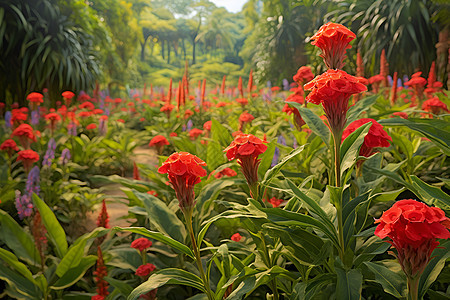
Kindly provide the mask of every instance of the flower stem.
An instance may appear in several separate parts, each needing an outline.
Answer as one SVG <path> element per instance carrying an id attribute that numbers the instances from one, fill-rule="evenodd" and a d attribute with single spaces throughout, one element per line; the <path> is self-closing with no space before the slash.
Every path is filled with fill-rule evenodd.
<path id="1" fill-rule="evenodd" d="M 201 259 L 199 247 L 198 247 L 195 236 L 193 231 L 192 222 L 192 209 L 189 209 L 184 212 L 186 223 L 187 229 L 188 229 L 192 245 L 192 248 L 195 256 L 198 269 L 200 273 L 203 284 L 206 290 L 206 293 L 209 300 L 213 300 L 215 299 L 213 294 L 210 288 L 209 281 L 204 271 Z"/>
<path id="2" fill-rule="evenodd" d="M 335 179 L 335 183 L 336 187 L 341 187 L 341 174 L 340 168 L 341 170 L 340 157 L 340 150 L 341 142 L 343 131 L 341 130 L 333 130 L 332 132 L 334 144 L 334 151 Z M 343 218 L 342 213 L 343 209 L 342 200 L 342 194 L 340 194 L 336 208 L 337 212 L 338 230 L 338 235 L 340 248 L 340 252 L 339 250 L 341 260 L 344 261 L 344 256 L 345 250 L 343 230 Z"/>
<path id="3" fill-rule="evenodd" d="M 414 278 L 407 277 L 408 289 L 408 300 L 418 300 L 419 298 L 418 292 L 420 276 L 417 276 Z"/>

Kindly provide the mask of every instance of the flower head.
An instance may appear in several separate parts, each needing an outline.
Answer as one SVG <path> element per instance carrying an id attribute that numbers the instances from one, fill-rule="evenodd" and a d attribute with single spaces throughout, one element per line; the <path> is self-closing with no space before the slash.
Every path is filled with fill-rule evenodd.
<path id="1" fill-rule="evenodd" d="M 36 142 L 36 137 L 33 129 L 30 125 L 26 124 L 21 124 L 13 131 L 12 135 L 14 138 L 14 136 L 18 137 L 19 140 L 23 148 L 28 149 L 30 146 L 31 142 Z"/>
<path id="2" fill-rule="evenodd" d="M 96 270 L 92 273 L 94 274 L 97 288 L 96 291 L 98 295 L 99 296 L 104 298 L 110 293 L 106 290 L 108 289 L 108 284 L 106 280 L 104 279 L 108 274 L 107 268 L 106 267 L 104 263 L 102 252 L 100 246 L 98 246 L 97 251 L 98 256 Z M 103 298 L 99 298 L 97 299 L 101 299 Z"/>
<path id="3" fill-rule="evenodd" d="M 269 202 L 274 208 L 279 207 L 284 200 L 283 199 L 279 199 L 275 197 L 271 197 L 273 198 L 267 200 L 267 202 Z"/>
<path id="4" fill-rule="evenodd" d="M 236 233 L 232 235 L 231 238 L 232 241 L 239 242 L 242 238 L 242 236 L 238 233 Z"/>
<path id="5" fill-rule="evenodd" d="M 165 145 L 169 145 L 169 143 L 167 139 L 164 136 L 160 135 L 156 135 L 158 136 L 153 137 L 151 141 L 149 143 L 149 147 L 160 147 Z"/>
<path id="6" fill-rule="evenodd" d="M 302 85 L 310 81 L 314 78 L 314 74 L 312 72 L 310 67 L 306 66 L 303 66 L 299 68 L 296 74 L 292 79 L 300 85 Z"/>
<path id="7" fill-rule="evenodd" d="M 30 170 L 32 165 L 39 160 L 39 154 L 36 152 L 32 150 L 28 149 L 29 150 L 23 150 L 19 152 L 18 151 L 18 156 L 17 161 L 22 161 L 24 167 L 26 172 L 28 173 Z"/>
<path id="8" fill-rule="evenodd" d="M 146 238 L 138 238 L 131 243 L 131 247 L 140 251 L 141 252 L 151 247 L 152 246 L 152 242 Z"/>
<path id="9" fill-rule="evenodd" d="M 213 176 L 218 179 L 223 177 L 224 176 L 233 177 L 237 175 L 236 171 L 232 170 L 233 169 L 226 167 L 228 168 L 223 169 L 222 171 L 218 172 Z"/>
<path id="10" fill-rule="evenodd" d="M 36 92 L 33 92 L 29 94 L 28 93 L 27 100 L 32 103 L 36 103 L 38 106 L 41 103 L 43 103 L 43 97 L 45 97 L 41 94 Z"/>
<path id="11" fill-rule="evenodd" d="M 19 151 L 19 149 L 17 146 L 16 142 L 12 139 L 6 139 L 0 146 L 0 150 L 7 152 L 9 157 L 11 157 L 15 151 Z"/>
<path id="12" fill-rule="evenodd" d="M 196 156 L 186 152 L 178 152 L 171 154 L 158 170 L 158 172 L 162 174 L 167 173 L 170 182 L 175 190 L 180 207 L 184 211 L 193 208 L 195 203 L 194 198 L 194 185 L 200 182 L 202 177 L 206 176 L 206 170 L 201 167 L 206 166 L 205 162 Z"/>
<path id="13" fill-rule="evenodd" d="M 312 42 L 311 44 L 319 47 L 322 51 L 321 57 L 323 58 L 328 68 L 333 69 L 341 69 L 345 64 L 344 62 L 346 49 L 352 48 L 349 44 L 352 40 L 356 38 L 356 35 L 343 25 L 330 22 L 319 28 L 318 32 L 311 38 Z"/>
<path id="14" fill-rule="evenodd" d="M 392 139 L 378 122 L 373 119 L 363 118 L 364 119 L 359 119 L 353 122 L 347 126 L 343 133 L 342 140 L 343 141 L 353 132 L 357 129 L 363 125 L 367 123 L 372 122 L 368 133 L 365 137 L 359 153 L 360 156 L 368 157 L 374 153 L 374 149 L 380 147 L 389 147 L 390 145 L 389 141 L 392 141 Z"/>
<path id="15" fill-rule="evenodd" d="M 146 277 L 147 276 L 156 269 L 156 266 L 150 263 L 147 263 L 147 264 L 139 266 L 136 271 L 135 274 L 142 277 Z"/>
<path id="16" fill-rule="evenodd" d="M 312 91 L 306 98 L 307 101 L 316 104 L 322 104 L 332 130 L 342 130 L 346 121 L 346 115 L 348 108 L 348 101 L 351 95 L 359 93 L 367 90 L 366 86 L 359 81 L 356 77 L 352 76 L 341 70 L 334 70 L 330 69 L 318 76 L 313 80 L 305 85 L 305 89 Z"/>
<path id="17" fill-rule="evenodd" d="M 102 208 L 100 213 L 97 219 L 97 226 L 99 227 L 110 228 L 109 221 L 109 216 L 107 210 L 106 204 L 104 198 L 102 201 Z"/>
<path id="18" fill-rule="evenodd" d="M 410 199 L 397 201 L 391 208 L 384 212 L 380 219 L 375 222 L 379 224 L 375 231 L 375 235 L 381 238 L 388 237 L 392 239 L 391 245 L 396 248 L 397 252 L 396 256 L 404 272 L 409 278 L 413 278 L 421 274 L 431 258 L 432 251 L 440 244 L 435 239 L 450 239 L 450 220 L 447 218 L 442 210 L 436 207 L 430 207 L 421 202 Z"/>
<path id="19" fill-rule="evenodd" d="M 423 110 L 431 113 L 437 115 L 443 112 L 447 112 L 448 113 L 449 111 L 446 104 L 441 101 L 440 101 L 438 97 L 433 97 L 423 102 L 422 108 Z"/>

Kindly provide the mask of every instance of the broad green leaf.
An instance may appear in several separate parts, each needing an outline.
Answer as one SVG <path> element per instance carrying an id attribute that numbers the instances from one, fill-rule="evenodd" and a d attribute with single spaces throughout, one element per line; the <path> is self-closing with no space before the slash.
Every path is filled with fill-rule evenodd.
<path id="1" fill-rule="evenodd" d="M 264 178 L 261 183 L 262 186 L 265 187 L 269 185 L 271 181 L 280 171 L 286 163 L 300 153 L 304 149 L 305 145 L 303 145 L 293 150 L 286 156 L 276 165 L 270 169 L 266 172 Z"/>
<path id="2" fill-rule="evenodd" d="M 336 299 L 361 299 L 362 285 L 363 277 L 360 269 L 352 269 L 347 271 L 336 267 L 337 280 L 336 293 Z"/>
<path id="3" fill-rule="evenodd" d="M 116 231 L 122 231 L 131 232 L 157 240 L 185 254 L 193 259 L 194 259 L 194 255 L 191 249 L 183 244 L 159 232 L 154 232 L 149 230 L 145 228 L 137 227 L 128 227 L 124 228 L 118 227 L 114 227 L 113 230 Z"/>
<path id="4" fill-rule="evenodd" d="M 202 281 L 198 276 L 184 270 L 173 268 L 166 268 L 168 269 L 163 269 L 156 272 L 149 277 L 147 281 L 143 283 L 134 289 L 128 297 L 127 300 L 135 300 L 141 295 L 167 284 L 176 284 L 189 286 L 197 289 L 205 293 L 206 291 L 203 285 Z"/>
<path id="5" fill-rule="evenodd" d="M 232 142 L 233 138 L 229 131 L 221 124 L 216 120 L 213 117 L 211 120 L 211 134 L 212 140 L 217 141 L 223 147 L 222 151 L 225 148 Z"/>
<path id="6" fill-rule="evenodd" d="M 384 291 L 398 298 L 401 298 L 405 296 L 407 287 L 406 286 L 406 280 L 405 276 L 402 276 L 392 271 L 388 268 L 382 265 L 376 263 L 368 262 L 363 262 L 375 276 L 375 281 L 383 286 Z"/>
<path id="7" fill-rule="evenodd" d="M 64 257 L 61 260 L 56 269 L 55 273 L 60 277 L 61 277 L 70 269 L 77 266 L 81 261 L 82 258 L 84 254 L 84 249 L 86 245 L 86 240 L 84 240 L 72 246 L 71 246 Z"/>
<path id="8" fill-rule="evenodd" d="M 330 136 L 330 131 L 321 118 L 315 114 L 309 109 L 302 106 L 302 104 L 294 102 L 286 102 L 290 105 L 298 109 L 303 119 L 311 130 L 318 136 L 321 138 L 325 145 L 329 146 Z"/>
<path id="9" fill-rule="evenodd" d="M 450 206 L 450 196 L 437 187 L 432 186 L 426 183 L 414 175 L 410 175 L 413 185 L 416 189 L 419 194 L 418 196 L 421 196 L 421 199 L 429 205 L 433 204 L 439 207 L 448 209 Z"/>
<path id="10" fill-rule="evenodd" d="M 91 255 L 81 258 L 79 264 L 69 269 L 64 273 L 62 277 L 57 280 L 55 284 L 49 287 L 55 290 L 59 290 L 67 288 L 71 286 L 77 282 L 83 277 L 87 270 L 93 266 L 97 260 L 97 256 Z"/>
<path id="11" fill-rule="evenodd" d="M 413 145 L 411 141 L 405 136 L 391 131 L 390 135 L 392 138 L 392 143 L 400 148 L 400 149 L 406 156 L 408 160 L 412 159 L 414 151 Z"/>
<path id="12" fill-rule="evenodd" d="M 267 145 L 268 147 L 266 151 L 258 157 L 261 159 L 260 165 L 258 169 L 258 175 L 261 179 L 270 167 L 272 162 L 276 147 L 275 142 L 272 141 Z"/>
<path id="13" fill-rule="evenodd" d="M 208 140 L 207 148 L 206 163 L 209 170 L 213 170 L 215 169 L 219 166 L 227 162 L 227 160 L 223 151 L 223 147 L 217 142 L 214 140 Z"/>
<path id="14" fill-rule="evenodd" d="M 126 297 L 134 290 L 130 284 L 123 280 L 119 280 L 109 277 L 105 277 L 104 279 L 111 285 L 120 291 L 121 294 Z"/>
<path id="15" fill-rule="evenodd" d="M 439 246 L 433 251 L 431 260 L 426 266 L 424 271 L 421 276 L 419 283 L 419 300 L 426 294 L 427 290 L 436 279 L 446 264 L 446 260 L 450 257 L 450 239 L 445 241 L 441 242 Z"/>
<path id="16" fill-rule="evenodd" d="M 359 156 L 359 150 L 364 141 L 364 139 L 368 132 L 372 124 L 373 123 L 369 122 L 358 128 L 353 132 L 342 142 L 340 151 L 341 161 L 341 169 L 340 171 L 342 176 L 346 170 L 352 167 L 356 162 Z"/>
<path id="17" fill-rule="evenodd" d="M 139 181 L 133 180 L 116 175 L 107 176 L 99 175 L 95 175 L 90 177 L 89 176 L 89 180 L 93 182 L 98 184 L 111 183 L 118 183 L 125 187 L 127 187 L 131 189 L 134 189 L 140 192 L 146 192 L 151 188 L 152 188 L 148 183 L 148 182 L 143 181 Z"/>
<path id="18" fill-rule="evenodd" d="M 321 274 L 306 282 L 297 283 L 294 287 L 291 299 L 294 300 L 303 300 L 320 299 L 319 296 L 325 286 L 329 284 L 334 280 L 336 280 L 335 274 L 325 273 L 327 274 Z"/>
<path id="19" fill-rule="evenodd" d="M 442 120 L 434 119 L 423 119 L 411 118 L 407 120 L 400 118 L 391 118 L 389 119 L 384 119 L 379 121 L 380 124 L 384 126 L 405 126 L 409 128 L 422 134 L 443 150 L 446 155 L 450 155 L 450 123 L 446 121 Z"/>
<path id="20" fill-rule="evenodd" d="M 347 125 L 360 118 L 360 114 L 365 111 L 369 110 L 374 103 L 376 103 L 377 99 L 381 96 L 377 94 L 365 98 L 360 100 L 353 105 L 348 109 L 347 116 Z"/>
<path id="21" fill-rule="evenodd" d="M 37 249 L 31 235 L 24 230 L 9 214 L 2 210 L 0 210 L 0 236 L 5 244 L 15 253 L 17 257 L 25 261 L 30 264 L 37 266 L 40 266 L 41 260 Z"/>
<path id="22" fill-rule="evenodd" d="M 164 202 L 150 194 L 133 191 L 133 194 L 142 201 L 147 212 L 149 221 L 157 230 L 165 235 L 169 236 L 176 240 L 180 242 L 184 242 L 187 235 L 186 230 L 184 225 L 181 221 L 177 216 L 174 211 L 170 210 Z"/>
<path id="23" fill-rule="evenodd" d="M 357 255 L 355 258 L 353 263 L 354 267 L 359 267 L 363 263 L 372 260 L 376 255 L 385 253 L 391 246 L 390 244 L 382 240 L 376 236 L 372 236 L 366 240 L 362 246 L 362 251 L 359 249 L 355 250 Z"/>
<path id="24" fill-rule="evenodd" d="M 21 275 L 17 272 L 10 269 L 2 264 L 0 264 L 0 279 L 3 280 L 10 286 L 20 294 L 20 296 L 26 299 L 33 299 L 40 300 L 42 299 L 42 295 L 35 280 L 31 281 Z"/>
<path id="25" fill-rule="evenodd" d="M 22 275 L 24 277 L 30 281 L 36 284 L 32 274 L 28 269 L 25 264 L 21 263 L 18 259 L 13 253 L 6 250 L 2 248 L 0 248 L 0 259 L 1 259 L 5 262 L 12 268 Z"/>
<path id="26" fill-rule="evenodd" d="M 53 212 L 51 210 L 45 203 L 42 199 L 41 199 L 35 194 L 33 194 L 32 198 L 35 205 L 39 211 L 41 215 L 42 220 L 47 231 L 50 241 L 54 244 L 58 257 L 61 258 L 67 253 L 68 245 L 65 232 L 64 231 Z"/>

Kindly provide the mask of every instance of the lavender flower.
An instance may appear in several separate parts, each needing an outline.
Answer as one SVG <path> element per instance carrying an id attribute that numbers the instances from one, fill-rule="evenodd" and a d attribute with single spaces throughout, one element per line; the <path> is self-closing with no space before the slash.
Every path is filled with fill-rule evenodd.
<path id="1" fill-rule="evenodd" d="M 99 131 L 99 135 L 105 135 L 107 131 L 106 120 L 102 119 L 99 120 L 99 125 L 98 129 Z"/>
<path id="2" fill-rule="evenodd" d="M 280 151 L 278 147 L 276 147 L 274 153 L 273 159 L 271 165 L 271 167 L 274 167 L 278 162 L 280 154 Z"/>
<path id="3" fill-rule="evenodd" d="M 26 195 L 28 195 L 30 199 L 33 193 L 39 194 L 40 190 L 40 184 L 39 186 L 40 178 L 40 171 L 39 167 L 35 166 L 35 168 L 34 166 L 30 172 L 29 172 L 26 184 Z"/>
<path id="4" fill-rule="evenodd" d="M 15 193 L 16 196 L 15 201 L 16 208 L 18 212 L 19 217 L 21 220 L 32 215 L 33 204 L 31 202 L 31 197 L 28 195 L 21 195 L 21 191 L 16 190 Z"/>
<path id="5" fill-rule="evenodd" d="M 295 136 L 293 136 L 293 147 L 295 150 L 298 146 L 297 139 L 296 140 Z"/>
<path id="6" fill-rule="evenodd" d="M 60 162 L 62 165 L 66 165 L 69 161 L 71 158 L 71 154 L 69 149 L 68 148 L 64 148 L 66 149 L 63 149 L 62 154 L 61 152 Z"/>
<path id="7" fill-rule="evenodd" d="M 4 118 L 5 120 L 5 124 L 7 128 L 10 128 L 12 126 L 11 123 L 12 114 L 11 111 L 6 111 L 5 114 Z"/>
<path id="8" fill-rule="evenodd" d="M 49 166 L 50 168 L 53 159 L 55 158 L 56 143 L 54 139 L 52 138 L 51 138 L 48 143 L 48 147 L 43 159 L 43 165 Z"/>
<path id="9" fill-rule="evenodd" d="M 191 121 L 190 119 L 187 123 L 187 129 L 186 127 L 187 131 L 190 131 L 192 129 L 193 125 L 192 119 Z"/>
<path id="10" fill-rule="evenodd" d="M 282 83 L 283 87 L 283 90 L 288 91 L 290 88 L 289 81 L 287 79 L 283 79 Z"/>
<path id="11" fill-rule="evenodd" d="M 39 122 L 39 116 L 40 118 L 39 111 L 37 110 L 35 110 L 31 112 L 31 124 L 33 125 L 37 125 Z"/>
<path id="12" fill-rule="evenodd" d="M 270 89 L 272 86 L 272 84 L 270 80 L 268 81 L 267 82 L 267 87 Z"/>
<path id="13" fill-rule="evenodd" d="M 78 135 L 77 134 L 77 126 L 74 122 L 70 122 L 68 125 L 68 134 L 74 136 Z"/>
<path id="14" fill-rule="evenodd" d="M 397 87 L 402 87 L 403 85 L 402 86 L 402 81 L 399 77 L 397 80 Z"/>

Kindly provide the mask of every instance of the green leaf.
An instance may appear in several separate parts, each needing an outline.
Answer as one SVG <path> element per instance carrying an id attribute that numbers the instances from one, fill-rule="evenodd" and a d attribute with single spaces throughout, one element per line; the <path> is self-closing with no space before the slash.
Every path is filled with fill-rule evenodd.
<path id="1" fill-rule="evenodd" d="M 47 231 L 50 241 L 54 244 L 58 257 L 61 258 L 67 253 L 68 245 L 65 232 L 64 231 L 53 212 L 51 210 L 45 203 L 44 201 L 40 199 L 37 195 L 33 193 L 32 200 L 33 198 L 33 202 L 39 211 L 41 215 L 42 220 Z"/>
<path id="2" fill-rule="evenodd" d="M 360 269 L 352 269 L 347 271 L 336 267 L 337 280 L 336 295 L 336 299 L 361 299 L 362 285 L 363 276 Z"/>
<path id="3" fill-rule="evenodd" d="M 118 227 L 114 227 L 113 230 L 116 231 L 122 231 L 131 232 L 157 240 L 185 254 L 193 259 L 194 259 L 194 255 L 191 249 L 183 244 L 161 233 L 151 231 L 145 228 L 137 227 L 128 227 L 124 228 Z"/>
<path id="4" fill-rule="evenodd" d="M 309 109 L 302 106 L 302 104 L 294 102 L 285 102 L 298 109 L 300 113 L 302 118 L 308 126 L 315 134 L 321 138 L 325 145 L 329 146 L 330 136 L 330 130 L 325 124 L 322 119 L 315 114 Z"/>
<path id="5" fill-rule="evenodd" d="M 64 273 L 62 277 L 57 280 L 55 284 L 49 287 L 55 290 L 59 290 L 67 288 L 71 286 L 80 280 L 84 275 L 88 269 L 94 265 L 98 256 L 90 255 L 85 257 L 81 258 L 79 264 L 69 269 Z"/>
<path id="6" fill-rule="evenodd" d="M 219 123 L 216 119 L 212 118 L 211 121 L 211 134 L 212 140 L 216 141 L 217 142 L 224 148 L 228 147 L 229 145 L 233 140 L 233 138 L 229 131 L 223 125 Z"/>
<path id="7" fill-rule="evenodd" d="M 84 254 L 84 249 L 86 245 L 86 240 L 84 240 L 80 242 L 71 246 L 66 254 L 61 260 L 56 269 L 55 273 L 60 277 L 61 277 L 70 269 L 77 266 L 81 261 L 82 258 Z"/>
<path id="8" fill-rule="evenodd" d="M 359 156 L 359 150 L 364 141 L 364 139 L 368 132 L 373 122 L 368 122 L 358 128 L 353 132 L 342 142 L 340 151 L 341 161 L 341 169 L 340 171 L 342 176 L 346 170 L 352 167 L 356 162 Z"/>
<path id="9" fill-rule="evenodd" d="M 19 293 L 23 297 L 27 297 L 24 299 L 34 299 L 38 300 L 42 299 L 42 295 L 39 289 L 37 284 L 34 280 L 32 281 L 22 276 L 18 272 L 14 271 L 3 265 L 0 265 L 0 279 L 1 279 L 7 282 L 9 286 L 10 286 Z"/>
<path id="10" fill-rule="evenodd" d="M 156 272 L 149 277 L 147 281 L 143 283 L 134 289 L 128 297 L 127 300 L 135 300 L 141 295 L 167 284 L 176 284 L 190 286 L 199 290 L 206 293 L 202 280 L 198 276 L 184 270 L 173 268 L 166 268 L 168 269 L 163 269 Z"/>
<path id="11" fill-rule="evenodd" d="M 375 276 L 375 281 L 383 286 L 384 291 L 398 298 L 404 297 L 406 293 L 406 280 L 405 276 L 402 276 L 392 271 L 388 268 L 382 265 L 376 263 L 368 262 L 363 262 Z"/>
<path id="12" fill-rule="evenodd" d="M 126 297 L 133 291 L 133 289 L 130 284 L 125 281 L 121 280 L 119 280 L 109 277 L 105 277 L 104 279 L 111 285 L 120 291 L 121 294 Z"/>
<path id="13" fill-rule="evenodd" d="M 275 142 L 272 141 L 267 145 L 268 147 L 264 153 L 259 156 L 261 160 L 260 165 L 258 169 L 258 174 L 259 178 L 263 177 L 264 175 L 270 167 L 272 162 L 276 147 Z"/>
<path id="14" fill-rule="evenodd" d="M 424 271 L 421 276 L 419 283 L 419 299 L 422 299 L 431 285 L 437 278 L 440 273 L 446 264 L 446 260 L 450 257 L 450 239 L 445 241 L 441 242 L 439 246 L 433 251 L 431 260 L 426 266 Z"/>
<path id="15" fill-rule="evenodd" d="M 133 193 L 136 197 L 142 201 L 147 212 L 149 221 L 157 230 L 165 235 L 169 236 L 176 240 L 180 242 L 184 242 L 187 235 L 185 227 L 181 220 L 177 216 L 174 211 L 170 210 L 164 202 L 150 194 L 133 191 Z"/>
<path id="16" fill-rule="evenodd" d="M 24 230 L 9 214 L 2 210 L 0 210 L 0 235 L 3 241 L 16 255 L 16 256 L 30 264 L 36 266 L 40 266 L 41 260 L 38 251 L 32 238 L 29 233 Z"/>
<path id="17" fill-rule="evenodd" d="M 265 187 L 269 185 L 271 181 L 280 171 L 287 162 L 296 156 L 301 152 L 302 152 L 305 146 L 306 145 L 303 145 L 299 147 L 295 149 L 294 149 L 277 164 L 266 172 L 264 178 L 261 183 L 262 186 Z"/>
<path id="18" fill-rule="evenodd" d="M 0 259 L 1 259 L 7 263 L 8 265 L 19 273 L 24 277 L 35 284 L 37 284 L 34 279 L 32 274 L 28 269 L 25 264 L 21 263 L 18 259 L 13 253 L 6 250 L 2 248 L 0 248 Z"/>
<path id="19" fill-rule="evenodd" d="M 400 118 L 391 118 L 389 119 L 384 119 L 379 121 L 380 124 L 384 126 L 405 126 L 409 128 L 422 134 L 443 150 L 446 155 L 450 155 L 450 123 L 446 121 L 442 120 L 434 119 L 419 119 L 411 118 L 407 120 Z"/>
<path id="20" fill-rule="evenodd" d="M 213 170 L 217 168 L 219 166 L 227 162 L 227 160 L 224 154 L 222 146 L 219 143 L 214 140 L 208 140 L 207 148 L 206 163 L 209 170 Z"/>
<path id="21" fill-rule="evenodd" d="M 413 156 L 414 151 L 412 142 L 405 136 L 400 134 L 396 134 L 395 132 L 390 132 L 390 136 L 392 137 L 392 143 L 400 148 L 400 149 L 406 156 L 408 160 L 411 160 Z"/>
<path id="22" fill-rule="evenodd" d="M 365 98 L 357 102 L 348 109 L 347 116 L 347 125 L 360 118 L 360 114 L 365 111 L 369 110 L 374 103 L 376 103 L 377 99 L 381 96 L 377 94 Z"/>
<path id="23" fill-rule="evenodd" d="M 416 189 L 421 199 L 429 205 L 435 205 L 439 207 L 448 209 L 450 206 L 450 196 L 437 187 L 432 186 L 426 183 L 414 175 L 410 175 L 413 185 Z"/>

